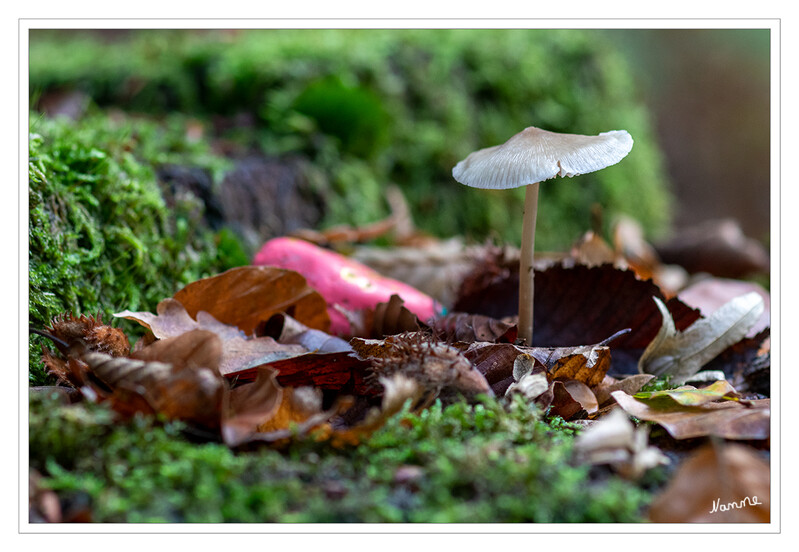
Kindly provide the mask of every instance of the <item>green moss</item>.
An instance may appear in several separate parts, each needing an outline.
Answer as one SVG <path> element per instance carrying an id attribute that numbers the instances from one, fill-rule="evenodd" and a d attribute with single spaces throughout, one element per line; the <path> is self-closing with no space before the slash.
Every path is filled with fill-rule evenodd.
<path id="1" fill-rule="evenodd" d="M 94 522 L 477 522 L 637 522 L 650 495 L 632 484 L 613 478 L 595 480 L 586 468 L 571 465 L 571 436 L 546 424 L 519 401 L 506 409 L 493 401 L 471 406 L 461 402 L 444 408 L 439 403 L 418 415 L 400 414 L 361 446 L 337 450 L 324 443 L 298 442 L 283 452 L 267 449 L 236 453 L 219 444 L 195 444 L 185 440 L 179 423 L 158 424 L 138 418 L 127 424 L 114 423 L 106 409 L 90 405 L 62 407 L 42 397 L 32 401 L 30 423 L 31 466 L 45 473 L 45 484 L 63 496 L 78 492 L 89 495 Z M 396 475 L 409 466 L 416 466 L 417 475 L 404 481 Z"/>
<path id="2" fill-rule="evenodd" d="M 671 382 L 673 376 L 667 375 L 665 376 L 660 376 L 653 379 L 642 388 L 640 392 L 652 392 L 665 390 L 672 389 L 678 386 Z"/>
<path id="3" fill-rule="evenodd" d="M 635 83 L 624 59 L 613 47 L 612 34 L 581 30 L 272 30 L 191 32 L 156 30 L 129 33 L 112 41 L 54 31 L 33 31 L 30 50 L 30 85 L 35 97 L 54 89 L 79 89 L 100 105 L 154 113 L 182 112 L 202 116 L 248 112 L 256 115 L 257 126 L 249 132 L 235 131 L 235 137 L 273 154 L 301 153 L 310 158 L 316 170 L 334 188 L 324 225 L 373 221 L 387 213 L 380 190 L 389 182 L 400 186 L 408 198 L 416 223 L 424 230 L 440 236 L 464 235 L 480 241 L 488 236 L 518 243 L 522 213 L 522 191 L 490 192 L 466 188 L 452 180 L 451 167 L 475 149 L 500 144 L 529 124 L 556 131 L 592 134 L 623 127 L 636 139 L 632 154 L 616 166 L 572 180 L 560 179 L 543 184 L 537 238 L 540 249 L 565 248 L 591 226 L 591 206 L 602 205 L 607 226 L 622 212 L 637 218 L 651 236 L 667 228 L 671 202 L 662 163 L 646 108 L 637 95 Z"/>
<path id="4" fill-rule="evenodd" d="M 158 301 L 171 295 L 183 285 L 224 269 L 232 257 L 218 255 L 214 236 L 202 221 L 202 205 L 188 197 L 168 207 L 154 171 L 160 164 L 177 160 L 218 170 L 220 161 L 177 139 L 175 131 L 143 120 L 117 123 L 103 117 L 89 117 L 80 124 L 34 117 L 31 122 L 29 149 L 29 257 L 30 325 L 42 328 L 56 315 L 66 312 L 80 314 L 101 313 L 108 322 L 110 313 L 125 309 L 153 310 Z M 40 385 L 46 381 L 40 361 L 40 338 L 36 335 L 30 342 L 31 383 Z M 234 251 L 229 244 L 225 251 Z"/>

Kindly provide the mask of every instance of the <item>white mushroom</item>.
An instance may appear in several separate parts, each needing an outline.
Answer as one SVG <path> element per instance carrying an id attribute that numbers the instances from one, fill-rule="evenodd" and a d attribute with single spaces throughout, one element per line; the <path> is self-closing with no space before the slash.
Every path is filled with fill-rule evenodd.
<path id="1" fill-rule="evenodd" d="M 534 273 L 533 266 L 535 229 L 538 199 L 539 182 L 559 176 L 572 176 L 596 171 L 617 163 L 631 151 L 634 141 L 627 131 L 618 130 L 601 133 L 596 136 L 556 133 L 530 126 L 500 145 L 486 148 L 472 153 L 453 168 L 452 175 L 458 182 L 472 187 L 486 189 L 507 189 L 526 186 L 521 248 L 518 339 L 532 346 L 533 324 Z"/>

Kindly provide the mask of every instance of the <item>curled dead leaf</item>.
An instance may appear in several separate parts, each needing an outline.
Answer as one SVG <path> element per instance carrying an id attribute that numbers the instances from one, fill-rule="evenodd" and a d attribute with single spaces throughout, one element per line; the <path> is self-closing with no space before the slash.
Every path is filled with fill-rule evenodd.
<path id="1" fill-rule="evenodd" d="M 695 374 L 706 364 L 730 346 L 740 341 L 757 321 L 763 311 L 763 300 L 758 293 L 751 292 L 730 301 L 716 311 L 709 317 L 696 321 L 684 331 L 678 332 L 676 328 L 671 314 L 662 301 L 654 296 L 654 300 L 662 316 L 662 326 L 655 337 L 645 350 L 639 361 L 639 372 L 662 376 L 669 375 L 674 383 L 682 384 Z"/>
<path id="2" fill-rule="evenodd" d="M 648 446 L 648 426 L 640 426 L 636 428 L 621 408 L 615 408 L 607 415 L 601 418 L 578 436 L 575 442 L 575 452 L 579 461 L 594 464 L 608 464 L 624 477 L 637 478 L 655 466 L 668 463 L 669 459 L 656 448 Z"/>
<path id="3" fill-rule="evenodd" d="M 581 409 L 585 411 L 587 415 L 591 415 L 597 412 L 598 408 L 598 402 L 595 395 L 589 387 L 580 381 L 572 380 L 566 380 L 561 382 L 566 392 L 580 405 Z"/>
<path id="4" fill-rule="evenodd" d="M 283 390 L 276 381 L 276 372 L 267 368 L 262 368 L 257 370 L 255 381 L 226 391 L 223 397 L 221 431 L 224 442 L 231 447 L 235 447 L 247 441 L 251 436 L 259 431 L 259 426 L 274 416 L 283 399 Z"/>
<path id="5" fill-rule="evenodd" d="M 281 313 L 272 316 L 256 330 L 256 335 L 260 337 L 270 337 L 282 344 L 291 344 L 300 345 L 308 351 L 324 353 L 353 351 L 351 347 L 347 341 L 322 331 L 309 328 L 295 319 L 285 314 Z"/>
<path id="6" fill-rule="evenodd" d="M 598 407 L 596 399 L 590 389 L 583 383 L 573 380 L 565 381 L 553 381 L 552 386 L 553 397 L 551 404 L 550 414 L 561 417 L 565 420 L 569 420 L 575 417 L 582 412 L 589 414 L 597 411 Z"/>

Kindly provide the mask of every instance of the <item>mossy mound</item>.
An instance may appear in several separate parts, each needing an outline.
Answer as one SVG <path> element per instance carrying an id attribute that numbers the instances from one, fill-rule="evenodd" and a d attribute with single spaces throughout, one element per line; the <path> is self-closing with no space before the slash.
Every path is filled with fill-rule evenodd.
<path id="1" fill-rule="evenodd" d="M 95 522 L 238 522 L 369 523 L 640 522 L 652 492 L 605 473 L 600 477 L 584 466 L 571 465 L 571 430 L 547 424 L 519 401 L 506 409 L 494 401 L 472 406 L 460 402 L 444 408 L 439 403 L 418 415 L 399 414 L 361 446 L 337 450 L 324 443 L 296 442 L 283 451 L 268 449 L 235 453 L 222 445 L 189 443 L 177 423 L 161 425 L 139 418 L 126 426 L 115 425 L 108 409 L 90 405 L 63 406 L 39 397 L 31 414 L 31 467 L 45 474 L 44 485 L 56 491 L 65 504 L 84 504 Z"/>
<path id="2" fill-rule="evenodd" d="M 185 284 L 246 261 L 246 257 L 236 257 L 235 241 L 229 249 L 224 232 L 213 232 L 203 221 L 204 205 L 192 194 L 177 194 L 171 197 L 159 186 L 155 171 L 159 164 L 179 160 L 214 171 L 222 170 L 222 160 L 208 156 L 201 146 L 187 148 L 169 127 L 144 121 L 114 121 L 105 117 L 88 118 L 78 125 L 65 121 L 36 117 L 32 119 L 29 146 L 29 255 L 30 325 L 43 329 L 55 315 L 64 313 L 89 314 L 101 313 L 107 321 L 110 313 L 126 309 L 153 309 L 159 300 L 171 295 Z M 34 336 L 30 348 L 31 384 L 43 384 L 46 380 L 39 358 L 41 337 Z"/>
<path id="3" fill-rule="evenodd" d="M 310 180 L 318 184 L 325 201 L 322 225 L 370 223 L 388 214 L 382 190 L 393 182 L 405 192 L 418 226 L 438 236 L 463 235 L 478 240 L 490 237 L 518 243 L 522 212 L 522 191 L 492 192 L 466 188 L 452 180 L 451 167 L 473 150 L 501 143 L 530 124 L 555 131 L 589 134 L 626 128 L 636 140 L 632 153 L 619 165 L 575 179 L 547 182 L 541 189 L 538 244 L 541 249 L 565 248 L 590 227 L 592 205 L 602 205 L 606 225 L 620 212 L 635 216 L 651 235 L 667 228 L 670 202 L 662 165 L 646 109 L 638 97 L 630 70 L 605 36 L 588 30 L 257 30 L 229 32 L 142 31 L 122 34 L 113 38 L 40 30 L 31 34 L 30 82 L 34 100 L 56 90 L 81 90 L 98 105 L 152 113 L 182 112 L 215 120 L 218 132 L 269 155 L 300 154 L 310 161 Z M 248 124 L 229 126 L 234 119 Z"/>

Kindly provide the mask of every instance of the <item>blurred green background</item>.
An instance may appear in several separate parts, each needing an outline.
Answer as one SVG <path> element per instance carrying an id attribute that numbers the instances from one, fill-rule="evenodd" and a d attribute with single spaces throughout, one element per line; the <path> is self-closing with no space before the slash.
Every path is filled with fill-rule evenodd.
<path id="1" fill-rule="evenodd" d="M 389 181 L 398 184 L 408 197 L 421 228 L 443 236 L 462 234 L 478 240 L 490 235 L 509 241 L 517 241 L 515 195 L 470 190 L 454 185 L 450 167 L 473 150 L 499 143 L 531 124 L 558 131 L 592 134 L 623 127 L 637 140 L 632 155 L 616 168 L 544 187 L 540 242 L 543 248 L 565 247 L 590 225 L 590 205 L 600 203 L 609 216 L 622 212 L 636 216 L 652 237 L 662 235 L 672 221 L 681 224 L 700 218 L 731 216 L 739 218 L 747 232 L 764 239 L 768 230 L 768 184 L 769 34 L 767 30 L 460 30 L 447 30 L 33 31 L 31 36 L 30 79 L 33 107 L 51 113 L 69 111 L 79 117 L 88 105 L 156 116 L 180 113 L 200 120 L 208 139 L 233 139 L 243 148 L 277 156 L 299 154 L 311 163 L 302 172 L 314 172 L 323 207 L 318 220 L 322 226 L 343 222 L 362 224 L 386 213 L 380 194 Z M 679 199 L 673 207 L 669 200 L 669 190 Z"/>
<path id="2" fill-rule="evenodd" d="M 51 114 L 66 113 L 79 120 L 95 112 L 162 118 L 187 116 L 187 134 L 199 127 L 199 139 L 235 162 L 258 154 L 298 172 L 281 192 L 287 194 L 301 188 L 308 206 L 320 206 L 316 218 L 304 221 L 320 228 L 339 223 L 364 224 L 388 215 L 384 189 L 393 182 L 403 190 L 418 226 L 436 235 L 519 242 L 522 192 L 490 192 L 468 189 L 452 180 L 451 168 L 473 150 L 500 143 L 527 126 L 534 125 L 556 131 L 592 134 L 619 128 L 627 129 L 637 141 L 633 153 L 619 166 L 571 180 L 557 180 L 544 187 L 538 241 L 544 249 L 565 248 L 591 226 L 591 205 L 602 204 L 609 222 L 619 211 L 636 215 L 651 234 L 665 231 L 670 221 L 670 197 L 652 121 L 626 58 L 611 41 L 592 31 L 550 30 L 349 30 L 151 31 L 39 31 L 31 34 L 30 88 L 34 109 Z M 267 227 L 253 213 L 239 233 L 249 234 L 247 248 L 287 228 Z M 223 178 L 212 185 L 220 198 L 232 195 L 236 185 Z M 235 223 L 241 219 L 231 206 L 226 218 Z M 262 205 L 260 219 L 270 218 L 269 205 Z M 288 219 L 294 214 L 283 210 L 280 215 Z"/>

